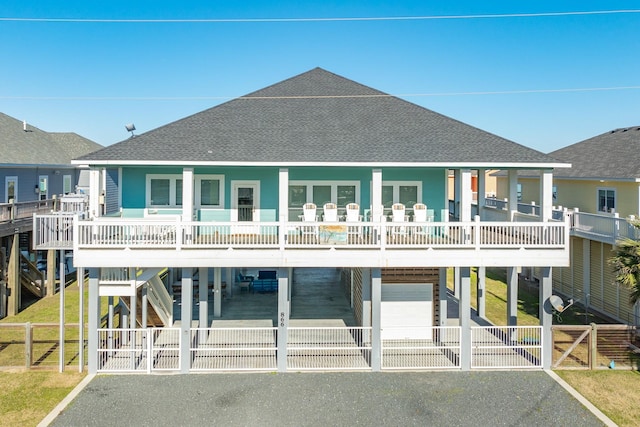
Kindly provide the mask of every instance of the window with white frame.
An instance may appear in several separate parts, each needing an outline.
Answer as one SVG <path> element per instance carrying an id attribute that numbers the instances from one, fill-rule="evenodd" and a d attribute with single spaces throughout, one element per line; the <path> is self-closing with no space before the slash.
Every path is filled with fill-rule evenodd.
<path id="1" fill-rule="evenodd" d="M 223 175 L 195 175 L 195 206 L 203 208 L 219 208 L 223 206 L 224 198 L 224 179 Z"/>
<path id="2" fill-rule="evenodd" d="M 597 206 L 598 212 L 609 213 L 614 212 L 616 208 L 616 190 L 613 188 L 597 188 Z"/>
<path id="3" fill-rule="evenodd" d="M 403 203 L 407 208 L 411 209 L 415 203 L 422 203 L 422 183 L 418 181 L 384 181 L 382 187 L 382 203 L 385 208 L 390 208 L 395 203 Z"/>
<path id="4" fill-rule="evenodd" d="M 5 179 L 5 198 L 4 202 L 7 203 L 12 200 L 12 201 L 17 202 L 18 186 L 18 176 L 6 176 Z"/>
<path id="5" fill-rule="evenodd" d="M 183 182 L 182 175 L 160 174 L 149 174 L 146 181 L 147 207 L 181 207 L 183 203 Z M 194 178 L 194 193 L 195 197 L 194 204 L 196 207 L 207 208 L 216 208 L 224 206 L 224 177 L 221 175 L 196 175 Z"/>
<path id="6" fill-rule="evenodd" d="M 71 175 L 63 175 L 63 194 L 68 194 L 72 192 L 72 179 Z"/>
<path id="7" fill-rule="evenodd" d="M 335 203 L 340 207 L 344 207 L 350 203 L 359 203 L 360 195 L 360 185 L 359 181 L 291 181 L 289 184 L 289 207 L 294 208 L 302 207 L 303 203 L 312 202 L 321 208 L 325 203 Z"/>

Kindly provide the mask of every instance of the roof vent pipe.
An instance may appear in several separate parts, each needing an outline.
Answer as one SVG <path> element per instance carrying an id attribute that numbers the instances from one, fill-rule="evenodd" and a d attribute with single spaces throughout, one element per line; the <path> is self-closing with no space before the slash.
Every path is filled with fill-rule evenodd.
<path id="1" fill-rule="evenodd" d="M 23 122 L 23 131 L 26 132 L 27 132 L 27 123 L 25 119 Z"/>

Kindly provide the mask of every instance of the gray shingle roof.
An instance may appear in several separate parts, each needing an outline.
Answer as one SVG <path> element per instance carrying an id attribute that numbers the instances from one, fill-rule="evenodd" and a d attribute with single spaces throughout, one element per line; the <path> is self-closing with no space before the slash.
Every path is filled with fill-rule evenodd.
<path id="1" fill-rule="evenodd" d="M 616 129 L 549 153 L 551 157 L 573 164 L 571 168 L 558 171 L 553 174 L 558 178 L 596 178 L 633 179 L 640 178 L 640 126 Z"/>
<path id="2" fill-rule="evenodd" d="M 89 162 L 145 161 L 204 162 L 262 162 L 283 164 L 304 162 L 321 163 L 344 162 L 371 163 L 497 163 L 556 163 L 547 155 L 408 102 L 321 69 L 316 68 L 305 73 L 105 148 L 80 159 Z"/>
<path id="3" fill-rule="evenodd" d="M 27 123 L 27 131 L 24 131 L 23 122 L 0 112 L 0 164 L 5 165 L 70 165 L 73 158 L 92 152 L 103 146 L 74 133 L 51 133 L 43 131 Z"/>

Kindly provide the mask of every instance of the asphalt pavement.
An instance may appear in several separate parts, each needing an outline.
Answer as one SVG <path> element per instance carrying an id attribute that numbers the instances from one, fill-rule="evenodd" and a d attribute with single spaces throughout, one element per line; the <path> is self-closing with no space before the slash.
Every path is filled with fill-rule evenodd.
<path id="1" fill-rule="evenodd" d="M 602 422 L 544 371 L 519 371 L 501 372 L 474 371 L 470 372 L 393 372 L 277 373 L 158 375 L 97 375 L 52 422 L 51 426 L 201 426 L 214 425 L 237 426 L 542 426 L 603 426 Z"/>

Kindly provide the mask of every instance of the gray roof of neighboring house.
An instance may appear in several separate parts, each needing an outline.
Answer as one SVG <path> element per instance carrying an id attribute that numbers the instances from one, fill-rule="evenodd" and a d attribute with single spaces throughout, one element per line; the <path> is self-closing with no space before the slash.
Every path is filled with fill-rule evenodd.
<path id="1" fill-rule="evenodd" d="M 633 179 L 640 178 L 640 126 L 616 129 L 549 153 L 551 157 L 573 164 L 571 168 L 555 172 L 554 176 L 558 178 L 584 178 Z"/>
<path id="2" fill-rule="evenodd" d="M 0 112 L 0 165 L 67 165 L 71 166 L 71 160 L 76 157 L 81 156 L 101 148 L 102 146 L 88 139 L 73 133 L 52 133 L 43 131 L 29 124 L 25 132 L 23 122 Z"/>
<path id="3" fill-rule="evenodd" d="M 92 163 L 174 162 L 223 163 L 261 162 L 273 164 L 310 163 L 440 163 L 451 164 L 470 163 L 505 164 L 509 163 L 554 164 L 559 163 L 547 155 L 408 102 L 316 67 L 309 71 L 260 90 L 107 147 L 77 160 Z"/>

